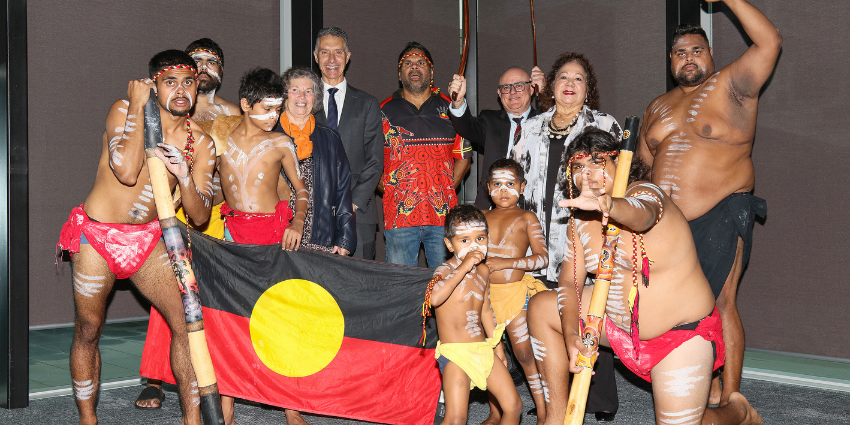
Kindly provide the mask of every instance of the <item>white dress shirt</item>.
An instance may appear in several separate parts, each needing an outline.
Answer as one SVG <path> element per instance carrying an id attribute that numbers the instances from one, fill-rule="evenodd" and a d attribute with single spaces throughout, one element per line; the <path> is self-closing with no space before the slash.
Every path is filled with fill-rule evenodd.
<path id="1" fill-rule="evenodd" d="M 337 107 L 337 120 L 338 126 L 341 121 L 344 100 L 347 88 L 347 80 L 343 78 L 343 81 L 336 86 L 332 86 L 322 80 L 323 88 L 323 104 L 326 118 L 327 117 L 329 97 L 328 89 L 334 87 L 338 89 L 334 96 Z"/>

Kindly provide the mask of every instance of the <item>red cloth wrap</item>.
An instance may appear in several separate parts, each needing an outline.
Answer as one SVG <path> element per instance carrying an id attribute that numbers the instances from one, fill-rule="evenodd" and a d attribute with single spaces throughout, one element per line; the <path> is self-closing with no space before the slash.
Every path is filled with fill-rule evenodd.
<path id="1" fill-rule="evenodd" d="M 80 251 L 80 239 L 83 231 L 89 244 L 101 255 L 107 263 L 110 270 L 115 274 L 118 279 L 125 279 L 133 275 L 144 263 L 160 239 L 162 234 L 158 219 L 145 224 L 125 224 L 91 222 L 82 205 L 73 209 L 69 215 L 68 221 L 64 224 L 60 234 L 60 239 L 57 245 L 59 249 L 68 251 L 71 256 Z"/>
<path id="2" fill-rule="evenodd" d="M 275 213 L 247 213 L 231 209 L 226 202 L 222 204 L 221 213 L 225 220 L 225 227 L 229 232 L 234 242 L 259 245 L 281 244 L 285 228 L 286 229 L 293 217 L 293 212 L 286 201 L 281 201 L 276 205 Z"/>
<path id="3" fill-rule="evenodd" d="M 606 314 L 605 320 L 606 324 L 605 328 L 609 344 L 615 353 L 630 370 L 645 380 L 651 382 L 650 371 L 671 352 L 685 342 L 695 337 L 699 336 L 710 342 L 714 342 L 716 347 L 716 357 L 713 370 L 717 370 L 725 362 L 725 347 L 721 321 L 716 306 L 711 315 L 702 319 L 694 330 L 671 330 L 662 335 L 647 341 L 640 341 L 639 355 L 635 354 L 632 336 L 616 326 Z"/>

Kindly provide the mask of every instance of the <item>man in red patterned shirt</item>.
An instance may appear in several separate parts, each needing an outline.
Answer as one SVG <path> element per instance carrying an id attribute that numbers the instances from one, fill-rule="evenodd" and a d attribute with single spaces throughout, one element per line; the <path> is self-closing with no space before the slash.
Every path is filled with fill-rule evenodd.
<path id="1" fill-rule="evenodd" d="M 444 218 L 449 209 L 457 205 L 456 190 L 470 166 L 472 151 L 469 143 L 456 134 L 448 115 L 450 99 L 433 86 L 433 61 L 427 49 L 418 42 L 409 42 L 399 56 L 399 79 L 403 87 L 381 104 L 384 135 L 384 173 L 378 190 L 383 190 L 384 224 L 386 243 L 386 262 L 395 264 L 417 266 L 420 243 L 424 246 L 429 268 L 435 268 L 447 259 L 447 253 L 443 237 Z"/>

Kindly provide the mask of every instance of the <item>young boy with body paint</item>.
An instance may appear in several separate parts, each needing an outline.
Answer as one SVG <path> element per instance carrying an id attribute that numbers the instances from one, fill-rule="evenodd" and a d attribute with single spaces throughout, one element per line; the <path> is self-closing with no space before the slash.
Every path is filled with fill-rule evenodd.
<path id="1" fill-rule="evenodd" d="M 283 102 L 283 86 L 279 75 L 270 69 L 256 68 L 246 73 L 241 80 L 239 93 L 243 119 L 230 135 L 225 151 L 219 159 L 218 167 L 225 203 L 220 210 L 225 219 L 225 238 L 239 243 L 264 244 L 281 243 L 284 249 L 299 249 L 309 198 L 300 176 L 294 144 L 286 134 L 271 131 L 277 123 Z M 278 195 L 278 181 L 282 168 L 295 188 L 296 210 L 294 216 L 288 205 L 288 200 L 281 200 Z"/>
<path id="2" fill-rule="evenodd" d="M 530 298 L 537 293 L 547 289 L 545 285 L 525 272 L 543 269 L 548 266 L 548 251 L 543 230 L 535 213 L 517 207 L 525 186 L 524 174 L 520 165 L 512 159 L 499 159 L 492 164 L 489 171 L 488 189 L 495 208 L 484 212 L 489 229 L 489 243 L 485 263 L 490 273 L 490 301 L 498 324 L 504 324 L 515 355 L 525 373 L 537 409 L 538 423 L 542 423 L 545 416 L 544 389 L 534 361 L 526 316 L 526 310 Z M 483 423 L 494 424 L 499 422 L 500 410 L 491 394 L 490 399 L 490 417 Z M 530 246 L 532 255 L 525 256 Z"/>
<path id="3" fill-rule="evenodd" d="M 535 352 L 546 352 L 537 363 L 548 390 L 545 424 L 550 425 L 563 424 L 568 400 L 568 372 L 577 373 L 583 369 L 575 364 L 579 351 L 591 355 L 582 341 L 580 319 L 586 317 L 593 288 L 584 284 L 586 276 L 597 273 L 603 241 L 603 228 L 610 219 L 621 228 L 614 255 L 612 276 L 599 343 L 611 347 L 625 365 L 636 374 L 652 384 L 656 423 L 762 424 L 759 415 L 740 393 L 733 393 L 728 404 L 718 408 L 707 408 L 712 373 L 724 363 L 724 348 L 722 328 L 711 289 L 699 263 L 688 223 L 671 198 L 656 185 L 644 181 L 649 168 L 636 158 L 631 168 L 628 188 L 623 198 L 610 197 L 617 162 L 619 141 L 608 133 L 597 129 L 589 129 L 578 136 L 565 152 L 565 166 L 572 178 L 561 188 L 569 199 L 559 202 L 559 206 L 578 209 L 568 225 L 568 240 L 557 290 L 539 294 L 530 301 L 528 316 Z"/>
<path id="4" fill-rule="evenodd" d="M 522 404 L 506 366 L 504 350 L 499 342 L 504 328 L 504 324 L 497 326 L 489 300 L 489 271 L 484 262 L 488 248 L 487 222 L 482 212 L 472 205 L 462 205 L 451 209 L 445 218 L 445 242 L 449 251 L 456 254 L 436 269 L 434 276 L 437 280 L 429 292 L 430 305 L 434 307 L 438 330 L 440 336 L 435 353 L 443 378 L 443 386 L 446 412 L 443 424 L 466 424 L 469 390 L 476 386 L 482 389 L 489 388 L 503 410 L 501 424 L 518 424 Z M 493 361 L 496 355 L 500 361 Z"/>

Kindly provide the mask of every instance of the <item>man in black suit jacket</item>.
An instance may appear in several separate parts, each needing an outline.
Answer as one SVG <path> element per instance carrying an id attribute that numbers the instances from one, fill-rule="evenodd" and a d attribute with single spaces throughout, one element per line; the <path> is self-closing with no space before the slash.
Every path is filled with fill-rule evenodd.
<path id="1" fill-rule="evenodd" d="M 377 229 L 381 216 L 376 204 L 374 193 L 383 171 L 383 146 L 384 142 L 379 102 L 376 98 L 349 85 L 344 76 L 345 68 L 351 56 L 346 33 L 338 27 L 328 27 L 320 30 L 317 36 L 314 52 L 314 57 L 322 74 L 323 88 L 323 109 L 315 114 L 316 123 L 331 127 L 339 132 L 350 165 L 352 177 L 351 181 L 352 199 L 356 213 L 357 246 L 353 254 L 354 257 L 374 260 L 376 251 L 375 245 Z"/>
<path id="2" fill-rule="evenodd" d="M 516 119 L 520 118 L 519 127 L 529 118 L 537 115 L 541 112 L 531 107 L 532 85 L 535 84 L 542 88 L 546 81 L 542 72 L 537 66 L 532 71 L 534 82 L 526 71 L 517 67 L 511 67 L 501 75 L 497 91 L 504 110 L 482 110 L 477 117 L 473 116 L 466 104 L 465 96 L 466 90 L 466 79 L 456 74 L 448 89 L 450 93 L 458 92 L 457 100 L 452 102 L 449 116 L 458 135 L 470 141 L 484 157 L 482 163 L 482 173 L 486 173 L 492 163 L 497 159 L 506 158 L 514 141 L 514 136 L 519 134 Z M 491 206 L 490 196 L 486 186 L 487 176 L 481 173 L 475 204 L 479 209 L 488 210 Z"/>

